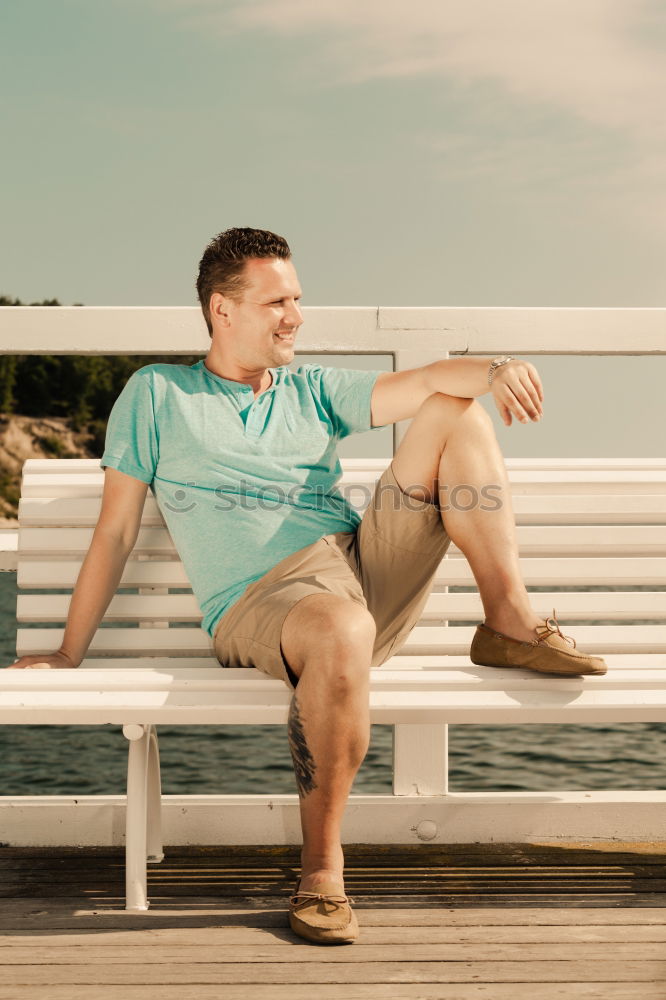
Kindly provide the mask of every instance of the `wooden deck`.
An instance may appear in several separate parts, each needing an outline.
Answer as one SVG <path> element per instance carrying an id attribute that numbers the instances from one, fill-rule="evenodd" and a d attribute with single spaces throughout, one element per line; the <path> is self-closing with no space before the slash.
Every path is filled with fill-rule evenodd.
<path id="1" fill-rule="evenodd" d="M 136 915 L 123 911 L 124 859 L 122 851 L 104 848 L 66 849 L 0 848 L 0 1000 L 196 1000 L 215 998 L 383 998 L 538 1000 L 593 998 L 647 1000 L 666 999 L 666 843 L 596 845 L 458 845 L 450 847 L 346 847 L 346 886 L 356 903 L 362 935 L 354 946 L 314 946 L 293 935 L 286 921 L 286 901 L 298 874 L 297 848 L 168 848 L 162 865 L 149 866 L 150 911 Z"/>

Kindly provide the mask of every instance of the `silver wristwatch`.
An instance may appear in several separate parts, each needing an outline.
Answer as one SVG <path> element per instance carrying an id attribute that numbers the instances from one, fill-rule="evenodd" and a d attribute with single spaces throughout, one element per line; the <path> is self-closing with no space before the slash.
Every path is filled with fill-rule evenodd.
<path id="1" fill-rule="evenodd" d="M 492 380 L 497 369 L 501 366 L 514 359 L 509 356 L 500 356 L 493 359 L 490 364 L 488 372 L 488 384 L 492 385 Z"/>

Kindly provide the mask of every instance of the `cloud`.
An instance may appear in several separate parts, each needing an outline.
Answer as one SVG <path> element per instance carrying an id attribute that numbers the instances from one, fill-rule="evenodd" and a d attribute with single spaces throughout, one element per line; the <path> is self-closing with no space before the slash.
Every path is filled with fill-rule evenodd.
<path id="1" fill-rule="evenodd" d="M 159 0 L 177 12 L 184 26 L 214 36 L 263 35 L 286 42 L 303 41 L 294 65 L 317 85 L 352 86 L 382 79 L 439 79 L 468 115 L 469 127 L 464 135 L 435 130 L 421 141 L 454 171 L 503 180 L 529 196 L 530 185 L 541 198 L 589 197 L 604 212 L 612 211 L 633 227 L 663 240 L 666 221 L 666 193 L 662 184 L 666 165 L 666 117 L 663 113 L 663 95 L 666 90 L 666 8 L 660 0 L 398 0 L 225 0 Z M 524 132 L 527 120 L 534 138 Z"/>
<path id="2" fill-rule="evenodd" d="M 169 0 L 189 25 L 225 35 L 257 31 L 284 38 L 314 39 L 314 45 L 304 46 L 303 59 L 319 66 L 324 56 L 335 83 L 350 84 L 381 78 L 443 77 L 463 90 L 490 83 L 526 103 L 564 111 L 597 126 L 621 130 L 642 141 L 663 143 L 666 137 L 663 97 L 666 81 L 663 52 L 651 42 L 659 32 L 666 32 L 666 10 L 658 0 L 421 0 L 229 0 L 222 6 L 214 0 Z"/>

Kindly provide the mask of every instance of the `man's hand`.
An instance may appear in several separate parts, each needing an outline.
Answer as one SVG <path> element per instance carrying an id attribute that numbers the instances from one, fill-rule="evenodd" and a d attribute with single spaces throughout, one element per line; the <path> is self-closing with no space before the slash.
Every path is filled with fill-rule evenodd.
<path id="1" fill-rule="evenodd" d="M 511 425 L 513 415 L 522 422 L 526 422 L 530 419 L 538 421 L 543 414 L 543 387 L 538 373 L 533 364 L 518 359 L 514 359 L 500 366 L 493 377 L 490 389 L 502 419 L 507 426 Z"/>
<path id="2" fill-rule="evenodd" d="M 74 669 L 76 666 L 65 653 L 58 651 L 54 653 L 42 655 L 32 655 L 24 656 L 8 666 L 7 669 Z"/>

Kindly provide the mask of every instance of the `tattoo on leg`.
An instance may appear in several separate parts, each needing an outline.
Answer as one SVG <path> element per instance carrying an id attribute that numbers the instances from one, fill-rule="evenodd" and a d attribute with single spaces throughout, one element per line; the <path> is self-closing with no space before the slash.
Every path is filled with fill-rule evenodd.
<path id="1" fill-rule="evenodd" d="M 306 742 L 296 694 L 294 694 L 290 706 L 288 721 L 288 738 L 294 765 L 294 770 L 300 796 L 306 796 L 309 792 L 318 787 L 314 780 L 315 762 Z"/>

